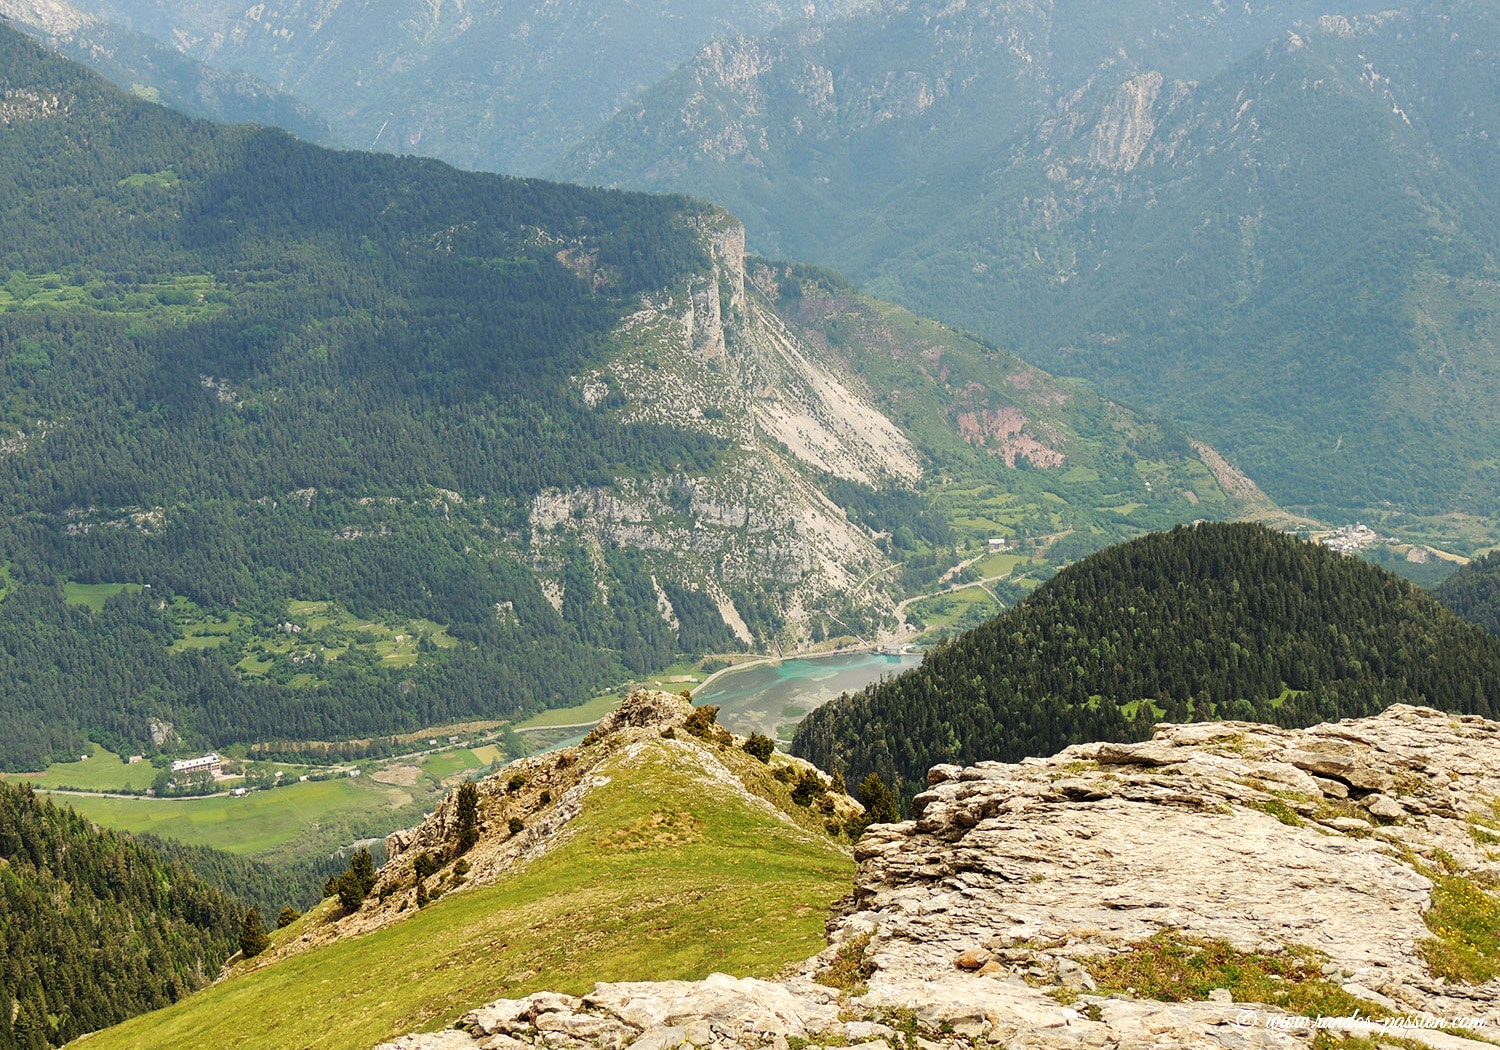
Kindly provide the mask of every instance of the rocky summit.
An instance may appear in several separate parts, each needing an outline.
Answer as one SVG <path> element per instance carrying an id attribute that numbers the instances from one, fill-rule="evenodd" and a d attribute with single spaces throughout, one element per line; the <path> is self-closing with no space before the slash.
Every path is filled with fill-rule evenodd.
<path id="1" fill-rule="evenodd" d="M 908 822 L 873 826 L 858 844 L 859 872 L 851 907 L 830 923 L 830 947 L 778 983 L 714 974 L 701 982 L 603 983 L 581 998 L 545 992 L 479 1007 L 442 1032 L 405 1036 L 379 1050 L 610 1048 L 861 1046 L 873 1050 L 933 1050 L 994 1044 L 1012 1047 L 1302 1047 L 1321 1034 L 1403 1039 L 1438 1048 L 1491 1046 L 1500 1025 L 1500 979 L 1453 970 L 1455 958 L 1494 960 L 1455 929 L 1466 921 L 1455 900 L 1493 909 L 1500 862 L 1500 723 L 1398 704 L 1377 717 L 1295 730 L 1239 722 L 1158 726 L 1147 743 L 1084 743 L 1045 759 L 934 768 Z M 1186 959 L 1188 975 L 1154 985 L 1144 960 Z"/>

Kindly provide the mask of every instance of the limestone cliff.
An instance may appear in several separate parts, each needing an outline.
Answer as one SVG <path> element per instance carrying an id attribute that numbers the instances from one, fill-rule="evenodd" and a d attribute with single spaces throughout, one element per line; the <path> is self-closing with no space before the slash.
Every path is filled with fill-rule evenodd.
<path id="1" fill-rule="evenodd" d="M 934 768 L 911 822 L 875 826 L 860 840 L 856 909 L 832 923 L 830 947 L 789 981 L 770 983 L 715 975 L 704 981 L 600 985 L 588 996 L 541 995 L 490 1004 L 461 1018 L 453 1031 L 401 1038 L 389 1048 L 552 1047 L 785 1047 L 788 1041 L 931 1049 L 991 1043 L 1020 1047 L 1306 1047 L 1316 1031 L 1292 1008 L 1239 1001 L 1227 985 L 1191 1001 L 1160 1001 L 1112 985 L 1121 965 L 1164 938 L 1200 951 L 1213 944 L 1251 965 L 1293 954 L 1304 968 L 1270 987 L 1315 992 L 1342 1011 L 1323 1022 L 1348 1034 L 1401 1037 L 1438 1048 L 1482 1047 L 1475 1037 L 1500 1024 L 1500 980 L 1476 984 L 1432 973 L 1443 943 L 1455 935 L 1433 919 L 1434 891 L 1461 884 L 1481 902 L 1499 881 L 1500 723 L 1398 705 L 1378 717 L 1292 731 L 1246 723 L 1160 725 L 1149 743 L 1077 745 L 1045 761 Z M 1449 1031 L 1397 1026 L 1421 1018 L 1443 1019 Z"/>
<path id="2" fill-rule="evenodd" d="M 653 571 L 689 590 L 704 590 L 719 605 L 726 623 L 744 643 L 769 641 L 749 627 L 728 592 L 765 590 L 774 595 L 790 642 L 806 638 L 810 609 L 845 617 L 846 608 L 872 604 L 877 617 L 892 608 L 886 596 L 864 592 L 862 583 L 891 565 L 871 533 L 855 524 L 823 492 L 818 478 L 827 474 L 875 487 L 912 484 L 923 475 L 918 454 L 908 437 L 875 406 L 859 380 L 803 340 L 778 315 L 772 303 L 746 279 L 744 227 L 728 216 L 717 212 L 701 223 L 702 245 L 711 265 L 662 295 L 647 297 L 616 333 L 621 349 L 607 365 L 574 377 L 586 400 L 602 412 L 619 412 L 626 420 L 694 428 L 736 445 L 724 468 L 710 475 L 615 479 L 614 494 L 601 489 L 543 493 L 534 501 L 530 542 L 542 576 L 555 575 L 548 553 L 577 539 L 632 548 L 647 556 Z"/>

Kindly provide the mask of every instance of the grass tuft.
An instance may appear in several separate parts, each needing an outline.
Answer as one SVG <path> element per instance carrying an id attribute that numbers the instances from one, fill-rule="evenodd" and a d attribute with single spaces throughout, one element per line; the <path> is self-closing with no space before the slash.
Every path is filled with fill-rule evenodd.
<path id="1" fill-rule="evenodd" d="M 1364 1018 L 1382 1015 L 1380 1007 L 1351 995 L 1325 977 L 1321 968 L 1327 958 L 1313 949 L 1292 945 L 1273 953 L 1245 953 L 1225 941 L 1184 937 L 1170 929 L 1137 944 L 1127 953 L 1089 961 L 1088 968 L 1102 992 L 1129 991 L 1141 998 L 1175 1002 L 1206 999 L 1213 989 L 1229 989 L 1236 1001 L 1265 1003 L 1304 1016 L 1346 1016 L 1358 1011 Z"/>

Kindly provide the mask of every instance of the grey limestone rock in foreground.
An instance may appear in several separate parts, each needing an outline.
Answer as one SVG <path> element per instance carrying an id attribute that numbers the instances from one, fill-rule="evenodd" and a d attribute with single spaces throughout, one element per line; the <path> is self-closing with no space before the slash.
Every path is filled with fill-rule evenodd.
<path id="1" fill-rule="evenodd" d="M 1244 723 L 1161 725 L 1148 743 L 1077 745 L 1047 760 L 935 767 L 908 823 L 874 826 L 858 844 L 857 910 L 832 929 L 830 948 L 801 968 L 810 977 L 847 945 L 869 939 L 864 958 L 874 967 L 864 994 L 852 997 L 802 978 L 776 983 L 714 975 L 703 981 L 602 984 L 582 998 L 543 993 L 477 1008 L 448 1032 L 404 1037 L 386 1048 L 576 1048 L 787 1047 L 789 1040 L 890 1050 L 935 1050 L 984 1044 L 1044 1048 L 1307 1047 L 1313 1032 L 1267 1006 L 1233 1002 L 1222 989 L 1205 1002 L 1170 1003 L 1096 994 L 1089 965 L 1162 930 L 1225 940 L 1245 952 L 1303 945 L 1327 955 L 1326 975 L 1348 992 L 1393 1014 L 1487 1025 L 1490 1040 L 1500 1034 L 1500 984 L 1451 985 L 1429 975 L 1419 954 L 1432 885 L 1418 870 L 1438 858 L 1483 885 L 1500 881 L 1500 853 L 1472 833 L 1469 814 L 1492 818 L 1500 801 L 1500 723 L 1401 705 L 1373 718 L 1294 730 Z M 1446 1050 L 1491 1045 L 1427 1028 L 1388 1032 Z M 1382 1035 L 1379 1023 L 1337 1022 L 1356 1034 Z M 1077 997 L 1066 1007 L 1047 992 L 1059 987 Z"/>

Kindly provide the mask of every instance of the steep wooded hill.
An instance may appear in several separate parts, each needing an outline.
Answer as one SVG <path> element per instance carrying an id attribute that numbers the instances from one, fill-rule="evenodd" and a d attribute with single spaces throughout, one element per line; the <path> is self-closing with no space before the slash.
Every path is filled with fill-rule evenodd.
<path id="1" fill-rule="evenodd" d="M 931 652 L 919 668 L 821 707 L 800 724 L 792 748 L 824 768 L 840 768 L 851 782 L 873 770 L 899 782 L 907 797 L 921 788 L 929 766 L 944 762 L 1015 761 L 1080 741 L 1145 739 L 1155 721 L 1252 720 L 1290 726 L 1375 713 L 1394 702 L 1410 702 L 1493 718 L 1500 693 L 1500 641 L 1456 617 L 1428 595 L 1388 572 L 1260 526 L 1203 524 L 1150 535 L 1100 552 L 1066 568 L 1013 610 Z"/>
<path id="2" fill-rule="evenodd" d="M 1434 589 L 1433 596 L 1460 616 L 1482 627 L 1491 634 L 1500 635 L 1500 553 L 1493 552 L 1469 563 Z"/>
<path id="3" fill-rule="evenodd" d="M 177 1000 L 211 980 L 237 947 L 243 911 L 235 901 L 204 883 L 186 867 L 165 859 L 129 837 L 100 829 L 22 788 L 0 782 L 0 981 L 0 1047 L 40 1050 Z"/>
<path id="4" fill-rule="evenodd" d="M 1495 443 L 1496 244 L 1497 20 L 1491 6 L 1454 0 L 1364 16 L 1374 5 L 1272 4 L 1206 12 L 1198 5 L 881 4 L 822 25 L 720 42 L 634 102 L 557 170 L 572 179 L 704 195 L 745 216 L 754 247 L 837 267 L 869 291 L 982 333 L 1045 369 L 1097 379 L 1107 392 L 1171 418 L 1223 450 L 1280 503 L 1396 524 L 1469 549 L 1487 545 L 1500 480 L 1487 452 Z M 1487 519 L 1477 529 L 1457 514 Z"/>
<path id="5" fill-rule="evenodd" d="M 569 602 L 555 608 L 514 550 L 534 493 L 632 474 L 713 465 L 722 442 L 667 426 L 627 423 L 593 409 L 576 391 L 569 372 L 607 346 L 610 331 L 638 296 L 709 265 L 694 224 L 703 213 L 685 203 L 464 175 L 437 163 L 324 152 L 277 131 L 200 125 L 125 95 L 2 28 L 1 180 L 0 411 L 7 433 L 0 456 L 6 594 L 0 607 L 6 765 L 40 769 L 52 754 L 78 751 L 84 728 L 137 750 L 165 742 L 150 720 L 171 723 L 181 739 L 349 736 L 585 695 L 614 663 L 659 664 L 677 646 L 647 576 L 628 557 L 599 558 L 618 588 L 613 606 L 591 598 L 587 552 Z M 289 598 L 334 602 L 355 616 L 325 638 L 290 638 Z M 71 604 L 61 578 L 120 591 L 110 605 Z M 256 637 L 269 660 L 251 659 L 241 643 Z M 367 630 L 390 620 L 384 647 Z"/>

